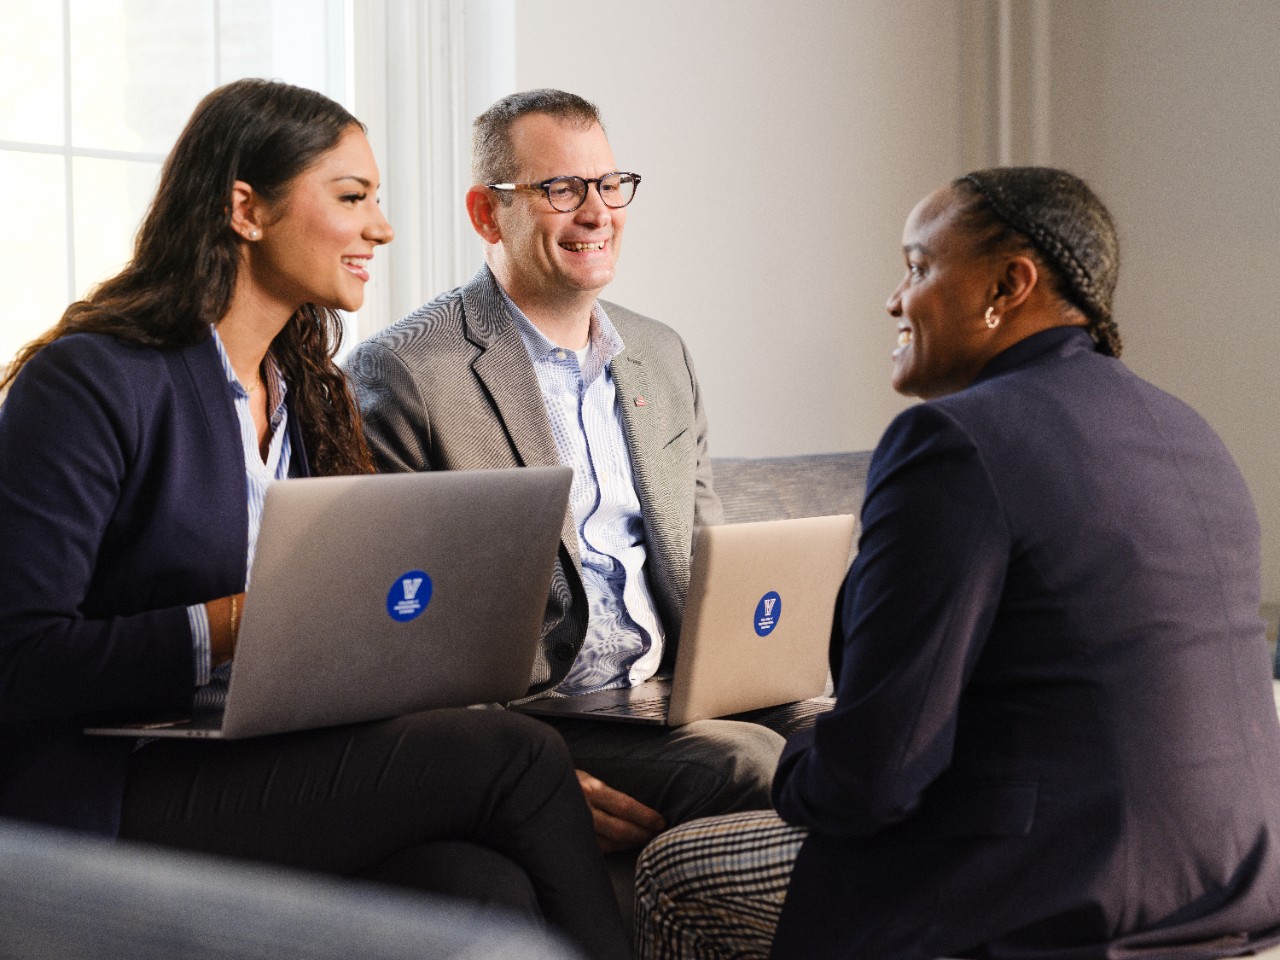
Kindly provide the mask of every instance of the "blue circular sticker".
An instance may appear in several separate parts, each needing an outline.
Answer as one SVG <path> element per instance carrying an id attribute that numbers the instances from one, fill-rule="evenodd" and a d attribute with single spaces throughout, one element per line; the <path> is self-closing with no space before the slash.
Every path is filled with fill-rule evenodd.
<path id="1" fill-rule="evenodd" d="M 407 622 L 419 616 L 426 608 L 432 596 L 432 580 L 424 571 L 414 570 L 404 574 L 395 581 L 387 594 L 386 605 L 389 616 L 398 622 Z"/>
<path id="2" fill-rule="evenodd" d="M 770 591 L 761 598 L 756 608 L 754 616 L 754 626 L 756 634 L 762 637 L 766 636 L 772 632 L 780 619 L 781 611 L 781 600 L 779 594 L 775 591 Z"/>

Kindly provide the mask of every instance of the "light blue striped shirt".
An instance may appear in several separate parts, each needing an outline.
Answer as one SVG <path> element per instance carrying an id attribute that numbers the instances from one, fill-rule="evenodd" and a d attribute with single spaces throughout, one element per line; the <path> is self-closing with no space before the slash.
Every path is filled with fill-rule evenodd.
<path id="1" fill-rule="evenodd" d="M 661 660 L 664 636 L 644 571 L 647 556 L 642 516 L 610 367 L 611 362 L 624 348 L 624 343 L 599 302 L 593 307 L 588 346 L 580 352 L 557 347 L 506 297 L 507 308 L 531 357 L 552 428 L 560 462 L 574 468 L 570 498 L 589 609 L 589 621 L 584 646 L 557 691 L 569 695 L 642 682 L 655 673 Z"/>
<path id="2" fill-rule="evenodd" d="M 215 327 L 213 337 L 221 361 L 238 419 L 245 461 L 248 509 L 248 545 L 245 580 L 247 586 L 261 521 L 266 489 L 271 481 L 287 478 L 291 455 L 285 400 L 287 388 L 283 375 L 273 357 L 268 353 L 263 369 L 263 381 L 267 393 L 270 439 L 265 463 L 262 457 L 250 406 L 250 396 L 238 379 Z M 220 705 L 224 701 L 231 668 L 228 663 L 215 670 L 211 668 L 210 631 L 205 605 L 201 603 L 188 607 L 188 617 L 195 649 L 196 708 L 208 708 Z"/>

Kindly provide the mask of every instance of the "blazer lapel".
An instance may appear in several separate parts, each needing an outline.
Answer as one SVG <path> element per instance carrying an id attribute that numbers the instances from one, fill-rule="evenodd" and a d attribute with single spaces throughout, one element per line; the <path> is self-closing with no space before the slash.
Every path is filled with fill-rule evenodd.
<path id="1" fill-rule="evenodd" d="M 663 502 L 671 498 L 666 488 L 669 478 L 665 472 L 655 467 L 663 462 L 663 444 L 669 439 L 666 425 L 666 412 L 655 398 L 643 357 L 628 346 L 613 362 L 611 368 L 623 427 L 629 448 L 634 477 L 643 515 L 647 518 L 657 516 Z"/>
<path id="2" fill-rule="evenodd" d="M 557 465 L 559 461 L 543 399 L 527 350 L 508 314 L 492 275 L 486 269 L 463 290 L 465 336 L 481 350 L 471 367 L 491 398 L 498 416 L 511 442 L 517 463 L 526 466 Z"/>
<path id="3" fill-rule="evenodd" d="M 201 413 L 218 459 L 216 469 L 228 475 L 229 489 L 236 491 L 237 504 L 243 511 L 244 523 L 242 529 L 241 550 L 248 555 L 248 495 L 245 480 L 246 462 L 238 418 L 213 336 L 196 343 L 169 354 L 175 385 Z M 180 376 L 176 368 L 179 362 L 184 374 Z M 184 383 L 187 389 L 181 390 L 179 383 Z"/>
<path id="4" fill-rule="evenodd" d="M 489 394 L 497 416 L 510 441 L 517 464 L 524 466 L 556 466 L 560 461 L 540 387 L 525 345 L 507 312 L 505 303 L 489 270 L 486 266 L 463 291 L 465 337 L 481 350 L 472 364 L 473 372 Z M 575 567 L 581 575 L 576 526 L 571 510 L 566 510 L 561 539 Z"/>
<path id="5" fill-rule="evenodd" d="M 233 403 L 229 399 L 227 380 L 218 356 L 217 347 L 211 334 L 207 338 L 169 354 L 172 359 L 181 361 L 191 396 L 200 410 L 210 436 L 220 443 L 234 439 L 238 449 L 240 430 Z"/>

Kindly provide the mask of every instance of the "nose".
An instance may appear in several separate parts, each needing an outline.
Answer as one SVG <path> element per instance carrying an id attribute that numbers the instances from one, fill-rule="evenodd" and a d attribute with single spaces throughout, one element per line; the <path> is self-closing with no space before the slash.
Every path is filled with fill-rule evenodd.
<path id="1" fill-rule="evenodd" d="M 372 208 L 374 212 L 363 233 L 365 239 L 376 244 L 384 244 L 390 242 L 394 236 L 394 231 L 389 222 L 383 213 L 381 207 L 375 204 Z"/>
<path id="2" fill-rule="evenodd" d="M 579 222 L 603 225 L 608 224 L 614 214 L 614 210 L 605 204 L 599 190 L 599 183 L 590 183 L 587 189 L 587 194 L 582 204 L 575 212 L 576 218 Z"/>
<path id="3" fill-rule="evenodd" d="M 892 293 L 886 303 L 886 308 L 888 313 L 895 318 L 901 317 L 902 313 L 902 304 L 901 300 L 902 288 L 902 284 L 900 284 Z"/>

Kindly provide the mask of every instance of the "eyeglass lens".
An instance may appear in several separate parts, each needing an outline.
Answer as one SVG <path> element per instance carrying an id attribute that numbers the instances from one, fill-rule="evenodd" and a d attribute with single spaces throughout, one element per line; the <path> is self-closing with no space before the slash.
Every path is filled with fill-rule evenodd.
<path id="1" fill-rule="evenodd" d="M 596 182 L 599 193 L 606 206 L 618 209 L 629 204 L 636 190 L 637 178 L 629 173 L 612 173 L 595 181 L 588 181 L 576 176 L 560 177 L 546 184 L 546 192 L 553 208 L 562 212 L 571 212 L 577 209 L 585 202 L 590 182 Z"/>

